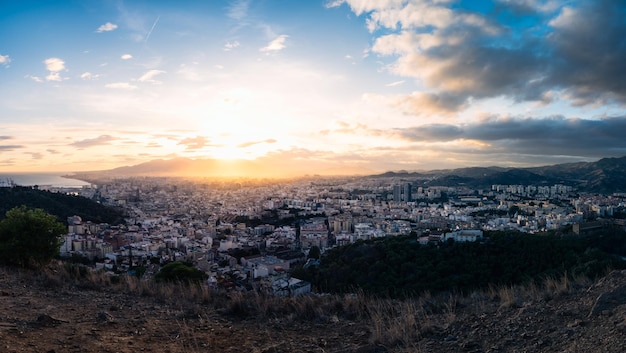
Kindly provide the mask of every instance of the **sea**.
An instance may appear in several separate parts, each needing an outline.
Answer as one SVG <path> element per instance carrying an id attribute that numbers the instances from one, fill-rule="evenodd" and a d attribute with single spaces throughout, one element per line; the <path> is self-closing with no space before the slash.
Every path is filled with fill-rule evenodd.
<path id="1" fill-rule="evenodd" d="M 63 173 L 0 173 L 0 187 L 4 187 L 12 185 L 29 186 L 51 187 L 62 188 L 81 188 L 84 186 L 89 186 L 90 183 L 79 180 L 62 177 Z"/>

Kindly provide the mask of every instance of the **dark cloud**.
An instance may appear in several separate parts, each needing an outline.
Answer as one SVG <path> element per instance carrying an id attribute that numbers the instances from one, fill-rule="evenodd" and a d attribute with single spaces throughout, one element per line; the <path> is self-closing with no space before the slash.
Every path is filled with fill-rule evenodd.
<path id="1" fill-rule="evenodd" d="M 468 105 L 468 98 L 461 95 L 446 93 L 448 92 L 438 93 L 431 93 L 416 92 L 402 97 L 396 100 L 395 105 L 401 108 L 409 114 L 426 114 L 426 115 L 434 113 L 447 115 L 463 109 Z"/>
<path id="2" fill-rule="evenodd" d="M 109 145 L 111 141 L 114 141 L 118 139 L 114 137 L 109 135 L 102 135 L 100 136 L 95 138 L 76 141 L 70 144 L 70 146 L 72 146 L 80 148 L 85 148 L 103 145 Z"/>
<path id="3" fill-rule="evenodd" d="M 475 123 L 460 126 L 445 124 L 437 124 L 427 125 L 411 128 L 393 130 L 401 137 L 407 140 L 418 142 L 444 142 L 458 140 L 471 140 L 478 141 L 491 145 L 484 153 L 522 154 L 597 157 L 620 156 L 626 155 L 626 140 L 622 137 L 626 128 L 626 117 L 616 117 L 597 120 L 575 119 L 568 119 L 561 116 L 541 119 L 491 118 Z"/>
<path id="4" fill-rule="evenodd" d="M 505 15 L 521 16 L 532 15 L 543 12 L 552 12 L 560 6 L 562 5 L 555 0 L 495 0 L 495 10 L 500 16 Z"/>
<path id="5" fill-rule="evenodd" d="M 13 139 L 13 136 L 0 136 L 0 140 L 6 140 Z"/>
<path id="6" fill-rule="evenodd" d="M 430 86 L 449 94 L 448 101 L 460 106 L 461 98 L 475 97 L 480 98 L 507 95 L 519 100 L 536 99 L 539 95 L 536 81 L 542 68 L 543 64 L 538 55 L 529 48 L 503 47 L 485 46 L 469 38 L 458 46 L 436 47 L 426 52 L 429 61 L 445 62 L 438 70 L 429 75 L 428 80 Z"/>
<path id="7" fill-rule="evenodd" d="M 401 12 L 388 9 L 377 9 L 370 14 L 370 20 L 383 27 L 397 23 L 398 33 L 386 34 L 377 38 L 372 51 L 385 55 L 396 55 L 398 59 L 391 68 L 397 75 L 413 77 L 424 83 L 427 90 L 405 97 L 404 102 L 411 113 L 449 113 L 465 109 L 473 97 L 479 99 L 505 96 L 518 102 L 527 101 L 549 102 L 554 92 L 560 92 L 574 105 L 618 102 L 626 104 L 626 2 L 622 0 L 582 0 L 568 2 L 568 6 L 557 7 L 550 2 L 524 0 L 514 1 L 498 0 L 494 11 L 487 14 L 472 13 L 458 9 L 452 9 L 456 21 L 447 21 L 442 17 L 417 26 L 405 15 L 411 4 L 404 4 Z M 436 4 L 430 4 L 432 10 L 440 7 Z"/>
<path id="8" fill-rule="evenodd" d="M 13 151 L 13 150 L 22 148 L 25 146 L 19 145 L 0 145 L 0 153 L 4 151 Z"/>
<path id="9" fill-rule="evenodd" d="M 396 129 L 402 137 L 408 140 L 415 141 L 448 141 L 462 138 L 464 132 L 462 128 L 453 125 L 439 124 L 432 124 L 418 127 L 403 129 Z"/>
<path id="10" fill-rule="evenodd" d="M 554 65 L 550 74 L 549 82 L 554 85 L 564 87 L 572 96 L 578 104 L 604 103 L 613 98 L 626 104 L 626 1 L 606 0 L 585 1 L 579 8 L 564 7 L 560 15 L 550 23 L 555 29 L 548 37 L 548 41 L 554 48 Z"/>

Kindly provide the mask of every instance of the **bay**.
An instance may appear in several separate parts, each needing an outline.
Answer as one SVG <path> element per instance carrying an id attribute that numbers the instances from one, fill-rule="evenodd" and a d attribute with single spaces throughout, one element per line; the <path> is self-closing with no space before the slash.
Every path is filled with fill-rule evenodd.
<path id="1" fill-rule="evenodd" d="M 80 188 L 91 184 L 80 180 L 79 180 L 62 177 L 62 174 L 56 173 L 0 173 L 0 186 L 9 186 L 11 180 L 15 185 L 26 186 L 33 186 L 37 185 L 41 187 L 75 188 Z"/>

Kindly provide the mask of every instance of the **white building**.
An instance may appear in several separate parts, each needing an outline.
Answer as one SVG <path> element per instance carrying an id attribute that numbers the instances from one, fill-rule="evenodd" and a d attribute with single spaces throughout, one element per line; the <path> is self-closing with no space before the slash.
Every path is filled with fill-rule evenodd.
<path id="1" fill-rule="evenodd" d="M 483 230 L 459 230 L 454 232 L 446 233 L 444 237 L 444 241 L 447 241 L 448 239 L 452 239 L 456 242 L 474 242 L 483 238 Z"/>

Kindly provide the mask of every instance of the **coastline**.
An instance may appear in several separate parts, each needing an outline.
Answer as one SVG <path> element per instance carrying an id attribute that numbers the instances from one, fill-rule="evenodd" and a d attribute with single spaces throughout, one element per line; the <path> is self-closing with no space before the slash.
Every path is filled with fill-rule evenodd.
<path id="1" fill-rule="evenodd" d="M 11 184 L 19 186 L 35 186 L 44 187 L 67 188 L 81 188 L 85 186 L 90 186 L 92 183 L 88 181 L 77 179 L 72 174 L 54 173 L 0 173 L 0 185 L 9 186 Z"/>

